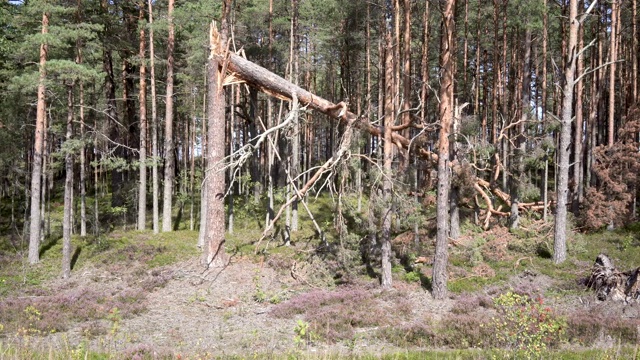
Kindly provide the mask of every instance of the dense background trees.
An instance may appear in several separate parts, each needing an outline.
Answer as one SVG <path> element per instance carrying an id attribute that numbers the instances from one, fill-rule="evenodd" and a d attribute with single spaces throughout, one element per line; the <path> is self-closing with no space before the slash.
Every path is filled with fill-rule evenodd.
<path id="1" fill-rule="evenodd" d="M 314 192 L 335 194 L 332 223 L 316 225 L 317 245 L 359 248 L 381 273 L 382 286 L 390 286 L 391 240 L 397 234 L 414 231 L 417 242 L 430 241 L 421 229 L 431 226 L 432 198 L 437 197 L 437 245 L 433 287 L 439 297 L 446 293 L 446 243 L 460 234 L 460 223 L 474 223 L 484 229 L 508 224 L 517 232 L 521 215 L 553 221 L 546 213 L 557 214 L 554 260 L 563 262 L 567 236 L 566 210 L 572 212 L 578 229 L 613 227 L 635 217 L 637 192 L 638 34 L 636 1 L 503 1 L 455 0 L 441 1 L 246 0 L 224 1 L 174 1 L 33 0 L 0 4 L 0 195 L 11 200 L 11 218 L 1 220 L 7 230 L 30 240 L 29 262 L 38 263 L 38 248 L 44 239 L 57 233 L 56 220 L 51 218 L 51 202 L 64 196 L 65 217 L 60 226 L 66 242 L 73 233 L 97 235 L 117 225 L 147 227 L 159 232 L 159 188 L 164 185 L 162 231 L 201 227 L 201 239 L 223 239 L 222 200 L 227 199 L 227 223 L 232 224 L 234 202 L 260 213 L 261 226 L 268 229 L 284 199 L 294 199 L 283 220 L 283 242 L 297 237 L 301 184 Z M 242 84 L 209 59 L 209 25 L 215 18 L 229 37 L 222 52 L 228 49 L 357 116 L 355 124 L 343 120 L 339 111 L 314 111 Z M 334 158 L 342 147 L 349 154 L 312 182 L 318 166 Z M 210 155 L 224 148 L 227 161 L 223 167 Z M 346 145 L 343 136 L 352 125 L 359 129 Z M 224 124 L 210 121 L 214 112 L 225 118 Z M 224 170 L 225 180 L 210 173 L 215 168 Z M 210 84 L 216 71 L 224 83 Z M 224 85 L 216 98 L 210 89 Z M 215 212 L 210 202 L 221 202 Z"/>

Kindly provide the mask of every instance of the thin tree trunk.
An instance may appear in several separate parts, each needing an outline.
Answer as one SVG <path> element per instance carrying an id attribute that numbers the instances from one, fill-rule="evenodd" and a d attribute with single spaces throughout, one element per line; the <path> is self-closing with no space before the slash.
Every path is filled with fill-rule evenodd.
<path id="1" fill-rule="evenodd" d="M 189 186 L 190 198 L 190 230 L 194 231 L 195 226 L 194 221 L 195 186 L 195 163 L 196 141 L 197 122 L 196 105 L 196 98 L 197 92 L 194 88 L 193 98 L 192 117 L 193 121 L 192 126 L 190 141 L 190 149 L 191 154 L 190 163 L 190 182 Z"/>
<path id="2" fill-rule="evenodd" d="M 547 62 L 548 40 L 548 33 L 547 29 L 548 25 L 548 11 L 547 0 L 543 0 L 544 11 L 543 15 L 542 56 L 542 85 L 541 83 L 542 91 L 542 105 L 541 118 L 543 129 L 546 124 L 547 98 Z M 545 164 L 542 184 L 543 210 L 543 221 L 546 222 L 548 213 L 548 168 L 549 164 L 548 155 L 545 153 Z"/>
<path id="3" fill-rule="evenodd" d="M 556 215 L 554 233 L 554 263 L 559 264 L 566 260 L 567 207 L 568 185 L 569 156 L 571 141 L 571 132 L 575 71 L 578 51 L 577 46 L 578 29 L 580 25 L 577 18 L 577 13 L 578 9 L 577 0 L 570 0 L 569 7 L 569 23 L 568 56 L 564 71 L 565 83 L 563 87 L 563 96 L 561 120 L 559 155 Z"/>
<path id="4" fill-rule="evenodd" d="M 524 157 L 526 149 L 525 137 L 526 123 L 529 117 L 530 101 L 530 92 L 531 72 L 530 68 L 531 52 L 531 40 L 532 32 L 528 23 L 525 23 L 525 34 L 522 84 L 521 91 L 521 111 L 520 122 L 516 136 L 514 149 L 515 155 L 512 164 L 512 177 L 510 186 L 511 198 L 510 229 L 518 229 L 520 217 L 519 214 L 519 205 L 520 201 L 519 190 L 519 183 L 523 180 L 524 170 Z"/>
<path id="5" fill-rule="evenodd" d="M 99 163 L 94 165 L 94 227 L 94 236 L 98 236 L 100 234 L 99 213 L 100 186 L 99 181 Z M 98 150 L 98 145 L 97 136 L 95 136 L 93 141 L 93 145 L 94 149 Z M 97 128 L 97 119 L 94 118 L 94 124 L 93 122 L 94 129 Z"/>
<path id="6" fill-rule="evenodd" d="M 298 6 L 298 0 L 291 0 L 292 11 L 291 26 L 291 82 L 297 86 L 299 82 L 299 45 Z M 291 170 L 290 174 L 295 188 L 299 188 L 298 177 L 300 170 L 300 161 L 299 157 L 300 151 L 300 122 L 299 117 L 295 117 L 293 125 L 293 131 L 291 143 Z M 297 199 L 292 203 L 291 210 L 291 232 L 296 232 L 299 230 L 298 219 L 298 201 Z"/>
<path id="7" fill-rule="evenodd" d="M 68 149 L 65 158 L 65 178 L 64 193 L 63 230 L 62 268 L 62 276 L 65 280 L 70 277 L 71 265 L 71 233 L 72 223 L 71 214 L 72 210 L 73 180 L 74 175 L 73 164 L 73 153 Z M 73 83 L 67 85 L 67 91 L 68 95 L 67 104 L 67 111 L 66 134 L 65 141 L 70 142 L 73 136 L 73 119 L 74 115 L 73 108 Z"/>
<path id="8" fill-rule="evenodd" d="M 494 28 L 494 37 L 493 41 L 494 51 L 493 68 L 494 66 L 493 75 L 493 84 L 491 98 L 492 96 L 492 110 L 491 115 L 492 127 L 491 144 L 496 148 L 496 154 L 498 154 L 499 148 L 497 143 L 498 139 L 498 134 L 497 136 L 498 128 L 497 124 L 498 122 L 498 94 L 501 79 L 500 68 L 499 36 L 499 4 L 498 0 L 494 0 L 493 3 L 494 10 L 493 14 Z M 497 172 L 500 166 L 501 165 L 496 162 L 494 165 Z"/>
<path id="9" fill-rule="evenodd" d="M 403 0 L 404 16 L 403 47 L 403 61 L 404 59 L 402 78 L 403 89 L 402 100 L 402 124 L 409 124 L 411 121 L 411 114 L 409 110 L 411 107 L 411 4 L 411 0 Z M 406 166 L 409 162 L 408 158 L 404 161 Z"/>
<path id="10" fill-rule="evenodd" d="M 429 56 L 430 24 L 429 18 L 430 16 L 430 1 L 425 1 L 425 10 L 423 20 L 423 39 L 421 59 L 422 84 L 421 91 L 421 115 L 422 123 L 427 123 L 428 113 L 427 108 L 428 110 L 429 88 L 428 89 L 429 82 L 429 63 L 428 54 Z"/>
<path id="11" fill-rule="evenodd" d="M 583 81 L 579 80 L 576 85 L 576 93 L 575 118 L 574 157 L 574 164 L 573 181 L 574 185 L 572 195 L 572 209 L 575 215 L 578 215 L 580 205 L 582 201 L 583 183 L 583 108 Z M 576 77 L 580 77 L 584 71 L 584 57 L 582 54 L 578 56 L 577 62 Z M 578 33 L 578 49 L 584 48 L 583 31 L 583 27 L 580 27 Z M 584 2 L 580 0 L 579 8 L 583 7 Z"/>
<path id="12" fill-rule="evenodd" d="M 632 32 L 633 30 L 632 39 L 633 39 L 631 52 L 632 54 L 632 93 L 633 94 L 632 98 L 633 102 L 636 102 L 638 98 L 638 48 L 638 38 L 637 13 L 637 0 L 632 0 Z"/>
<path id="13" fill-rule="evenodd" d="M 164 145 L 164 181 L 163 204 L 162 227 L 162 232 L 168 232 L 172 230 L 172 201 L 175 171 L 174 163 L 173 124 L 173 92 L 174 78 L 173 74 L 174 60 L 174 50 L 175 40 L 173 18 L 174 0 L 169 0 L 168 5 L 168 19 L 169 25 L 167 45 L 167 55 L 168 59 L 167 66 L 165 122 Z M 222 127 L 224 130 L 224 122 Z"/>
<path id="14" fill-rule="evenodd" d="M 149 22 L 149 54 L 151 98 L 152 116 L 151 120 L 152 148 L 152 155 L 153 159 L 152 168 L 152 181 L 153 223 L 153 231 L 155 235 L 159 232 L 159 183 L 158 164 L 159 160 L 158 153 L 158 141 L 157 106 L 156 90 L 155 77 L 155 62 L 154 41 L 152 0 L 148 0 Z"/>
<path id="15" fill-rule="evenodd" d="M 39 262 L 39 247 L 40 241 L 41 219 L 40 205 L 41 199 L 41 189 L 42 163 L 44 127 L 45 121 L 45 90 L 46 71 L 45 67 L 47 58 L 47 44 L 43 42 L 40 46 L 39 73 L 39 81 L 37 93 L 37 106 L 36 125 L 34 141 L 33 157 L 31 181 L 30 228 L 29 254 L 28 259 L 30 264 L 35 264 Z M 42 21 L 42 28 L 41 33 L 44 35 L 48 33 L 49 18 L 49 14 L 43 12 Z"/>
<path id="16" fill-rule="evenodd" d="M 84 141 L 85 133 L 84 99 L 84 85 L 83 81 L 79 81 L 79 111 L 80 133 L 81 144 L 80 149 L 80 237 L 87 237 L 86 218 L 86 149 Z M 77 56 L 76 61 L 79 65 L 83 63 L 82 48 L 82 42 L 78 39 L 77 46 Z M 82 11 L 81 4 L 81 0 L 78 0 L 78 22 L 81 22 L 81 15 Z"/>
<path id="17" fill-rule="evenodd" d="M 458 186 L 452 186 L 450 193 L 450 233 L 449 237 L 454 240 L 456 240 L 461 236 L 460 223 L 460 209 L 459 204 L 460 190 Z M 453 108 L 454 110 L 452 122 L 452 140 L 450 143 L 450 162 L 458 162 L 458 137 L 462 115 L 462 111 L 468 104 L 467 102 L 461 106 L 456 103 Z"/>
<path id="18" fill-rule="evenodd" d="M 617 56 L 617 36 L 619 13 L 619 5 L 617 0 L 613 0 L 611 3 L 611 22 L 610 26 L 611 30 L 610 41 L 609 89 L 608 120 L 608 147 L 612 147 L 614 145 L 615 135 L 615 100 L 616 96 L 615 87 L 616 79 L 615 75 Z"/>
<path id="19" fill-rule="evenodd" d="M 441 66 L 442 76 L 440 90 L 440 102 L 439 106 L 440 128 L 438 148 L 438 174 L 437 197 L 437 223 L 436 246 L 433 270 L 432 292 L 435 299 L 444 299 L 447 295 L 447 282 L 448 276 L 447 272 L 448 254 L 449 220 L 449 193 L 450 189 L 449 136 L 451 128 L 453 113 L 451 106 L 453 95 L 453 65 L 454 59 L 452 51 L 454 38 L 454 18 L 455 0 L 447 0 L 444 4 L 443 18 L 441 36 Z"/>
<path id="20" fill-rule="evenodd" d="M 481 56 L 481 23 L 477 21 L 476 36 L 476 56 L 475 60 L 476 64 L 475 69 L 475 79 L 474 77 L 475 84 L 474 105 L 473 110 L 481 119 L 481 129 L 480 140 L 484 145 L 488 140 L 487 107 L 485 103 L 481 110 L 480 103 L 481 84 L 486 90 L 486 76 L 485 74 L 481 80 L 480 66 Z M 477 2 L 477 18 L 480 18 L 482 2 Z"/>
<path id="21" fill-rule="evenodd" d="M 381 240 L 381 288 L 386 289 L 390 289 L 392 284 L 391 261 L 391 245 L 392 205 L 392 167 L 393 155 L 392 128 L 395 118 L 394 106 L 395 84 L 393 71 L 394 67 L 394 59 L 392 49 L 393 45 L 390 33 L 388 29 L 385 38 L 386 45 L 385 58 L 385 65 L 384 124 L 384 147 L 383 170 L 384 174 L 383 187 L 383 193 L 382 224 L 380 242 Z"/>
<path id="22" fill-rule="evenodd" d="M 140 65 L 139 100 L 140 141 L 139 158 L 139 184 L 138 219 L 137 230 L 143 230 L 146 228 L 146 206 L 147 184 L 147 166 L 146 161 L 147 139 L 146 95 L 146 63 L 145 65 L 146 40 L 145 27 L 140 25 L 139 36 L 139 57 L 141 61 Z M 139 19 L 141 23 L 144 18 L 144 1 L 140 5 L 140 14 Z"/>
<path id="23" fill-rule="evenodd" d="M 229 234 L 234 234 L 234 192 L 232 188 L 228 193 L 228 225 L 227 230 Z M 229 154 L 232 154 L 234 151 L 234 140 L 235 118 L 235 111 L 230 111 L 229 134 Z M 235 96 L 235 86 L 231 86 L 230 96 L 231 94 L 230 102 L 232 110 L 238 100 Z M 229 175 L 230 181 L 234 181 L 230 178 L 233 177 L 234 169 L 233 167 L 229 167 Z"/>

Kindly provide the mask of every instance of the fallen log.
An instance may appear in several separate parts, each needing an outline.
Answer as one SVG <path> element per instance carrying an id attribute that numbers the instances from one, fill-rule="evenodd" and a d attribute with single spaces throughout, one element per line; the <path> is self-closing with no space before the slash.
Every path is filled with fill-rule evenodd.
<path id="1" fill-rule="evenodd" d="M 622 272 L 618 271 L 609 257 L 603 254 L 599 254 L 596 259 L 591 272 L 590 276 L 586 282 L 587 288 L 592 289 L 596 292 L 597 299 L 601 301 L 609 300 L 629 302 L 640 298 L 640 284 L 639 279 L 640 271 L 640 267 L 630 271 Z"/>

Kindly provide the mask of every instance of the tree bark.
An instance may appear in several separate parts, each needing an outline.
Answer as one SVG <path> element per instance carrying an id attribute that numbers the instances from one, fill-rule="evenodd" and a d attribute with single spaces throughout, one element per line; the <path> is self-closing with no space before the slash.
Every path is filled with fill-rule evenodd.
<path id="1" fill-rule="evenodd" d="M 441 36 L 441 71 L 440 102 L 439 106 L 440 128 L 438 148 L 438 156 L 437 213 L 436 218 L 437 223 L 436 246 L 433 270 L 432 292 L 435 299 L 444 299 L 447 295 L 447 285 L 448 277 L 447 273 L 449 225 L 449 196 L 450 186 L 449 137 L 453 115 L 452 103 L 453 93 L 453 64 L 454 60 L 452 51 L 455 31 L 454 26 L 454 18 L 455 0 L 446 0 L 444 3 Z"/>
<path id="2" fill-rule="evenodd" d="M 576 121 L 575 125 L 574 150 L 573 181 L 574 185 L 572 195 L 572 209 L 575 215 L 578 215 L 580 203 L 582 202 L 583 184 L 583 96 L 583 80 L 578 80 L 575 90 L 576 94 L 575 117 Z M 584 71 L 584 55 L 579 55 L 577 60 L 576 77 L 580 78 Z M 583 31 L 583 27 L 580 27 L 578 33 L 578 49 L 584 48 Z M 580 1 L 579 8 L 583 7 L 584 1 Z"/>
<path id="3" fill-rule="evenodd" d="M 421 72 L 422 76 L 421 97 L 421 115 L 422 123 L 426 124 L 428 121 L 428 113 L 429 87 L 428 89 L 429 81 L 429 60 L 428 55 L 429 55 L 430 25 L 430 1 L 425 1 L 425 11 L 423 17 L 423 39 L 421 57 Z"/>
<path id="4" fill-rule="evenodd" d="M 222 170 L 225 151 L 225 137 L 224 132 L 218 130 L 225 128 L 225 116 L 226 98 L 223 86 L 224 75 L 220 68 L 220 64 L 217 56 L 209 56 L 208 83 L 207 116 L 209 124 L 208 138 L 207 185 L 207 196 L 208 196 L 205 243 L 205 267 L 216 267 L 226 265 L 227 259 L 224 248 L 225 218 L 224 200 L 225 186 L 225 174 Z M 227 21 L 231 4 L 231 0 L 224 0 L 222 11 L 221 33 L 217 31 L 215 23 L 211 25 L 210 40 L 210 46 L 212 54 L 225 56 L 226 51 L 228 25 Z"/>
<path id="5" fill-rule="evenodd" d="M 298 0 L 291 0 L 292 11 L 291 26 L 291 82 L 298 86 L 299 78 L 299 45 L 298 4 Z M 299 185 L 297 178 L 300 172 L 300 161 L 299 157 L 300 151 L 300 121 L 298 116 L 294 120 L 291 144 L 291 166 L 290 175 L 293 180 L 293 184 L 297 189 Z M 291 232 L 297 232 L 299 228 L 298 221 L 298 200 L 294 200 L 291 209 Z"/>
<path id="6" fill-rule="evenodd" d="M 541 118 L 543 129 L 546 122 L 547 100 L 547 66 L 548 32 L 548 13 L 547 0 L 543 0 L 544 14 L 543 12 L 542 45 L 542 82 L 541 86 L 542 94 L 541 104 L 542 104 Z M 545 154 L 542 184 L 542 197 L 544 205 L 543 212 L 543 221 L 547 221 L 548 208 L 547 204 L 548 184 L 548 167 L 549 163 L 548 156 Z"/>
<path id="7" fill-rule="evenodd" d="M 173 98 L 174 78 L 173 74 L 174 60 L 174 49 L 175 41 L 173 17 L 174 4 L 174 0 L 169 0 L 168 5 L 168 13 L 169 31 L 167 43 L 167 56 L 168 60 L 167 65 L 166 104 L 165 112 L 164 155 L 164 181 L 163 204 L 162 227 L 162 232 L 168 232 L 172 230 L 172 201 L 174 180 L 175 174 L 174 162 L 173 125 Z M 224 123 L 222 123 L 222 129 L 224 129 Z"/>
<path id="8" fill-rule="evenodd" d="M 36 125 L 34 141 L 31 181 L 30 228 L 29 254 L 28 259 L 30 264 L 35 264 L 39 262 L 39 247 L 40 241 L 41 219 L 40 205 L 41 199 L 43 142 L 44 132 L 46 99 L 45 99 L 46 85 L 45 87 L 46 73 L 45 69 L 48 47 L 44 41 L 40 46 L 39 73 L 39 82 L 37 92 L 37 106 Z M 44 35 L 48 33 L 49 17 L 49 13 L 43 13 L 42 20 L 42 28 L 41 33 Z"/>
<path id="9" fill-rule="evenodd" d="M 354 127 L 368 132 L 374 136 L 384 135 L 382 127 L 373 125 L 364 118 L 360 118 L 355 114 L 348 110 L 346 103 L 335 104 L 300 87 L 236 54 L 230 53 L 226 65 L 227 72 L 232 76 L 227 80 L 241 80 L 267 94 L 286 101 L 292 101 L 292 94 L 295 94 L 301 104 L 338 120 L 345 125 L 354 122 Z M 397 133 L 394 128 L 392 139 L 393 143 L 405 149 L 409 146 L 410 140 Z M 212 54 L 217 58 L 219 66 L 225 63 L 225 58 L 219 54 Z M 431 158 L 432 154 L 424 149 L 419 152 L 424 156 Z"/>
<path id="10" fill-rule="evenodd" d="M 529 109 L 531 108 L 530 99 L 530 92 L 531 72 L 530 68 L 531 52 L 531 43 L 532 31 L 529 24 L 525 23 L 525 32 L 523 68 L 523 73 L 521 89 L 521 101 L 520 105 L 521 109 L 520 123 L 518 127 L 518 132 L 515 138 L 514 151 L 515 155 L 512 162 L 512 176 L 510 185 L 511 201 L 510 229 L 518 229 L 520 217 L 518 205 L 520 201 L 519 194 L 519 185 L 524 174 L 524 154 L 526 150 L 525 136 L 526 124 L 529 118 Z"/>
<path id="11" fill-rule="evenodd" d="M 146 227 L 146 207 L 147 185 L 147 167 L 146 160 L 147 138 L 146 96 L 146 63 L 145 65 L 146 40 L 145 27 L 141 26 L 139 32 L 139 57 L 141 61 L 140 67 L 139 98 L 140 137 L 139 160 L 139 183 L 138 216 L 138 230 L 144 230 Z M 141 22 L 144 18 L 144 1 L 140 5 L 140 14 L 139 19 Z"/>
<path id="12" fill-rule="evenodd" d="M 409 110 L 411 107 L 411 4 L 411 0 L 403 0 L 404 16 L 403 47 L 403 62 L 402 81 L 403 87 L 402 100 L 402 124 L 409 124 L 411 121 L 411 114 Z M 408 165 L 408 159 L 405 159 L 405 165 Z"/>
<path id="13" fill-rule="evenodd" d="M 611 3 L 611 22 L 610 26 L 611 30 L 610 39 L 610 50 L 609 81 L 609 93 L 608 116 L 608 147 L 612 147 L 614 145 L 615 137 L 615 99 L 616 95 L 615 88 L 615 76 L 617 56 L 617 36 L 619 13 L 619 5 L 617 0 L 613 0 Z"/>
<path id="14" fill-rule="evenodd" d="M 65 174 L 64 197 L 63 224 L 62 223 L 63 231 L 62 268 L 62 276 L 65 280 L 70 277 L 71 265 L 71 238 L 72 222 L 71 215 L 72 211 L 73 181 L 74 174 L 73 165 L 74 160 L 72 150 L 68 148 L 65 155 Z M 66 134 L 65 140 L 68 142 L 73 138 L 73 119 L 74 115 L 73 108 L 73 84 L 67 84 L 67 111 Z"/>
<path id="15" fill-rule="evenodd" d="M 84 142 L 85 132 L 84 100 L 84 85 L 82 79 L 79 83 L 79 111 L 80 133 L 80 138 L 82 142 L 80 149 L 80 176 L 80 236 L 83 237 L 87 236 L 86 219 L 86 147 Z M 82 45 L 82 40 L 77 40 L 77 51 L 76 64 L 83 64 Z M 82 0 L 77 0 L 78 14 L 78 23 L 81 23 L 82 5 Z"/>
<path id="16" fill-rule="evenodd" d="M 393 55 L 393 44 L 390 32 L 388 29 L 385 38 L 386 45 L 385 68 L 384 121 L 384 144 L 383 167 L 384 176 L 382 194 L 382 223 L 380 240 L 381 244 L 381 288 L 386 289 L 391 288 L 392 284 L 391 261 L 391 229 L 393 212 L 392 209 L 393 198 L 392 169 L 393 156 L 392 133 L 392 128 L 395 123 L 394 101 L 395 89 L 395 79 L 393 71 L 395 63 Z"/>
<path id="17" fill-rule="evenodd" d="M 153 20 L 152 0 L 148 0 L 149 22 L 149 55 L 150 77 L 151 99 L 151 117 L 152 153 L 153 160 L 152 165 L 152 192 L 153 212 L 152 216 L 153 220 L 153 233 L 156 234 L 159 232 L 159 188 L 158 159 L 157 106 L 155 76 L 155 62 Z"/>
<path id="18" fill-rule="evenodd" d="M 580 24 L 577 18 L 577 0 L 570 0 L 569 7 L 569 35 L 567 51 L 568 57 L 565 63 L 564 73 L 565 81 L 563 88 L 563 95 L 561 119 L 560 142 L 558 152 L 559 163 L 558 166 L 558 178 L 556 215 L 554 231 L 554 253 L 553 257 L 554 263 L 558 264 L 566 261 L 567 210 L 569 158 L 571 143 L 572 114 L 576 63 L 578 51 L 577 46 L 578 29 Z"/>

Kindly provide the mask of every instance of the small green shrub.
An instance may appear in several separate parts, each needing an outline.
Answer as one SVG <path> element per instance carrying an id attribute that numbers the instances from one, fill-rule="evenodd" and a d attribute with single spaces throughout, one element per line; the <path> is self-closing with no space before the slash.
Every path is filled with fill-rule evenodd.
<path id="1" fill-rule="evenodd" d="M 404 277 L 404 281 L 409 282 L 414 282 L 418 283 L 421 281 L 421 277 L 419 272 L 417 271 L 412 271 L 404 274 L 403 279 Z"/>
<path id="2" fill-rule="evenodd" d="M 296 324 L 294 328 L 294 343 L 298 346 L 307 345 L 311 343 L 317 339 L 317 335 L 310 329 L 310 325 L 309 323 L 299 319 Z"/>
<path id="3" fill-rule="evenodd" d="M 549 307 L 544 307 L 544 300 L 540 297 L 534 300 L 526 295 L 520 295 L 513 292 L 508 292 L 494 299 L 494 303 L 498 311 L 498 315 L 491 320 L 490 325 L 495 331 L 495 339 L 498 345 L 510 350 L 521 350 L 527 358 L 540 358 L 547 347 L 560 342 L 565 334 L 566 323 L 564 319 L 557 317 Z"/>

